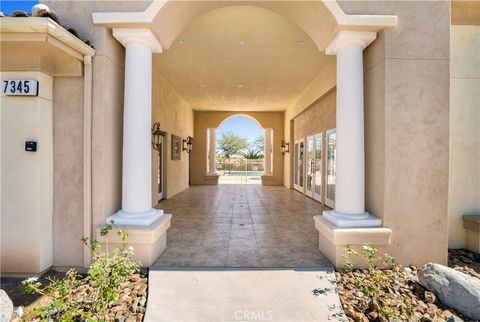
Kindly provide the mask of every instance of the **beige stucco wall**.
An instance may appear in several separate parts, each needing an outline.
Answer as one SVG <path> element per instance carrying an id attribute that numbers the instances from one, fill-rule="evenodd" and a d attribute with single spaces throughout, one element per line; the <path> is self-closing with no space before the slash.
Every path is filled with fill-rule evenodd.
<path id="1" fill-rule="evenodd" d="M 52 77 L 42 72 L 3 72 L 1 79 L 35 79 L 39 81 L 39 95 L 35 97 L 19 97 L 2 95 L 0 99 L 1 139 L 1 266 L 1 272 L 28 273 L 37 273 L 51 267 L 53 258 L 52 243 L 53 174 L 52 113 Z M 38 144 L 36 152 L 28 152 L 24 151 L 26 140 L 36 140 Z"/>
<path id="2" fill-rule="evenodd" d="M 326 163 L 323 161 L 326 160 L 326 131 L 336 127 L 336 90 L 332 90 L 327 93 L 296 117 L 294 118 L 293 133 L 294 131 L 291 149 L 293 156 L 294 146 L 294 140 L 305 138 L 308 136 L 323 132 L 322 155 L 322 173 L 325 177 L 326 169 Z M 324 191 L 322 191 L 322 203 L 324 199 Z M 325 183 L 325 178 L 322 178 L 322 182 Z"/>
<path id="3" fill-rule="evenodd" d="M 127 11 L 144 10 L 148 5 L 147 1 L 41 1 L 51 7 L 61 19 L 61 23 L 73 28 L 78 32 L 81 39 L 89 40 L 96 50 L 96 54 L 93 58 L 92 141 L 92 229 L 104 223 L 106 217 L 121 208 L 122 137 L 123 121 L 124 54 L 124 47 L 114 39 L 111 31 L 103 27 L 94 26 L 92 22 L 91 13 L 98 11 Z"/>
<path id="4" fill-rule="evenodd" d="M 207 180 L 205 176 L 207 172 L 207 128 L 218 128 L 224 120 L 229 117 L 235 115 L 244 115 L 254 119 L 264 128 L 272 128 L 274 133 L 273 138 L 273 174 L 272 178 L 268 180 L 268 184 L 275 185 L 283 185 L 283 180 L 284 158 L 281 153 L 280 148 L 280 143 L 284 136 L 284 112 L 229 112 L 213 111 L 209 112 L 195 111 L 194 118 L 194 128 L 195 132 L 194 139 L 194 147 L 191 156 L 191 183 L 196 185 L 203 184 L 211 184 L 213 180 Z"/>
<path id="5" fill-rule="evenodd" d="M 385 40 L 385 32 L 377 34 L 377 39 L 365 50 L 364 55 L 364 112 L 365 126 L 364 130 L 365 134 L 365 202 L 367 211 L 378 216 L 383 216 L 384 210 L 385 148 L 385 66 L 384 60 Z"/>
<path id="6" fill-rule="evenodd" d="M 336 124 L 336 90 L 331 90 L 315 102 L 309 107 L 297 116 L 294 119 L 294 140 L 300 139 L 318 133 L 325 132 L 330 129 L 335 128 Z"/>
<path id="7" fill-rule="evenodd" d="M 480 215 L 480 26 L 476 25 L 451 26 L 450 102 L 450 148 L 448 209 L 449 219 L 449 247 L 457 248 L 466 247 L 466 232 L 463 226 L 462 214 L 475 214 Z"/>
<path id="8" fill-rule="evenodd" d="M 183 150 L 181 154 L 181 160 L 171 160 L 171 154 L 172 134 L 176 135 L 184 139 L 188 136 L 194 137 L 194 114 L 189 105 L 165 79 L 161 75 L 157 68 L 154 67 L 152 91 L 152 123 L 159 122 L 161 126 L 161 131 L 166 132 L 165 160 L 166 162 L 164 170 L 166 177 L 165 188 L 166 198 L 169 198 L 189 187 L 189 159 L 190 155 Z M 157 195 L 156 176 L 152 175 L 152 201 L 155 206 L 158 200 Z M 157 168 L 157 152 L 152 149 L 152 174 L 156 174 Z M 196 141 L 194 149 L 197 148 Z"/>
<path id="9" fill-rule="evenodd" d="M 449 75 L 450 1 L 400 1 L 370 2 L 340 1 L 340 5 L 348 14 L 392 14 L 398 16 L 399 25 L 395 29 L 385 32 L 365 53 L 365 101 L 366 155 L 367 209 L 374 214 L 383 218 L 384 225 L 393 231 L 389 252 L 396 256 L 403 264 L 422 264 L 428 261 L 447 263 L 447 222 L 449 139 Z"/>
<path id="10" fill-rule="evenodd" d="M 328 62 L 309 87 L 307 87 L 303 93 L 290 104 L 286 108 L 284 122 L 284 137 L 286 141 L 290 143 L 292 148 L 294 144 L 294 138 L 292 129 L 293 127 L 293 119 L 316 101 L 335 87 L 336 81 L 336 56 L 328 56 L 329 58 Z M 290 188 L 293 188 L 292 177 L 293 153 L 289 153 L 284 158 L 284 164 L 283 185 Z"/>
<path id="11" fill-rule="evenodd" d="M 83 266 L 83 246 L 80 241 L 84 233 L 83 203 L 84 199 L 83 190 L 83 77 L 55 77 L 53 83 L 53 217 L 53 250 L 54 254 L 53 265 L 60 266 Z"/>

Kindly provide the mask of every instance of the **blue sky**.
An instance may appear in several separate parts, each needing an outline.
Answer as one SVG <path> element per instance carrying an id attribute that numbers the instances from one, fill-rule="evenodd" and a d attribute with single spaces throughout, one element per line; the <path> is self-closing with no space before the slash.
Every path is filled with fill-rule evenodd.
<path id="1" fill-rule="evenodd" d="M 38 3 L 38 1 L 21 1 L 15 0 L 17 1 L 7 0 L 1 0 L 0 3 L 0 11 L 1 11 L 6 14 L 10 14 L 13 12 L 17 10 L 23 10 L 30 13 L 31 11 L 32 6 Z"/>
<path id="2" fill-rule="evenodd" d="M 222 123 L 221 127 L 218 128 L 217 133 L 217 137 L 220 137 L 222 133 L 229 132 L 233 132 L 241 137 L 245 138 L 250 142 L 254 140 L 258 136 L 264 134 L 263 130 L 256 122 L 249 118 L 244 116 L 236 116 L 229 119 Z"/>

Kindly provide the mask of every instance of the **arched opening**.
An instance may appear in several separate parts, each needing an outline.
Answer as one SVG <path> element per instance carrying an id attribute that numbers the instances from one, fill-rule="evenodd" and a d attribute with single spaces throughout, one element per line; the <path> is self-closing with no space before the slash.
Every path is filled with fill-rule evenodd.
<path id="1" fill-rule="evenodd" d="M 252 117 L 240 114 L 230 116 L 223 120 L 216 130 L 217 142 L 215 149 L 216 162 L 215 167 L 216 172 L 219 176 L 219 184 L 261 184 L 261 177 L 265 172 L 265 135 L 267 131 L 263 129 L 258 121 Z M 212 154 L 210 151 L 206 154 L 210 157 Z M 210 144 L 206 145 L 210 148 Z"/>
<path id="2" fill-rule="evenodd" d="M 355 118 L 338 112 L 336 122 L 342 124 L 344 143 L 338 142 L 345 156 L 343 160 L 360 159 L 363 154 L 363 80 L 362 51 L 376 38 L 376 31 L 395 24 L 397 18 L 385 16 L 350 16 L 345 14 L 334 1 L 297 2 L 275 2 L 265 1 L 241 2 L 165 2 L 152 4 L 145 12 L 130 15 L 116 14 L 123 19 L 122 23 L 115 22 L 115 14 L 94 17 L 94 21 L 114 27 L 114 36 L 127 48 L 126 65 L 145 67 L 152 52 L 154 74 L 161 74 L 193 111 L 196 146 L 189 162 L 202 170 L 192 177 L 198 185 L 216 185 L 218 180 L 216 159 L 217 145 L 217 127 L 226 117 L 240 113 L 255 115 L 262 114 L 262 124 L 266 134 L 264 140 L 266 146 L 294 139 L 285 123 L 292 119 L 335 86 L 341 97 L 339 110 L 345 112 L 345 102 L 354 104 Z M 268 251 L 287 241 L 290 246 L 307 247 L 299 258 L 289 258 L 286 265 L 319 266 L 325 258 L 317 250 L 318 235 L 311 224 L 311 214 L 323 211 L 318 203 L 284 189 L 265 189 L 258 193 L 257 188 L 236 187 L 192 190 L 183 195 L 195 209 L 182 210 L 192 230 L 201 230 L 199 238 L 204 243 L 217 242 L 212 233 L 226 236 L 218 246 L 218 252 L 207 258 L 207 262 L 229 267 L 251 267 L 261 265 L 273 265 Z M 342 201 L 336 200 L 335 210 L 326 214 L 330 223 L 346 225 L 352 219 L 364 227 L 363 182 L 364 167 L 362 162 L 344 162 L 342 180 L 335 179 L 337 189 L 343 184 Z M 290 172 L 284 171 L 284 164 L 291 168 L 289 160 L 281 155 L 275 160 L 281 160 L 276 173 L 272 173 L 271 152 L 276 149 L 266 148 L 265 172 L 274 179 L 261 177 L 264 185 L 282 185 L 284 174 L 288 179 Z M 272 224 L 281 221 L 282 239 L 273 238 L 260 244 L 265 230 L 275 232 Z M 201 227 L 195 220 L 200 212 L 211 221 L 219 219 L 218 225 Z M 135 72 L 134 68 L 126 69 L 126 76 L 138 77 L 149 83 L 150 75 Z M 319 118 L 313 116 L 308 118 L 302 129 L 310 132 Z M 158 263 L 168 265 L 176 250 L 170 248 L 171 254 L 165 253 Z M 140 100 L 148 95 L 140 95 L 133 86 L 125 91 Z M 353 215 L 345 219 L 337 214 L 337 203 L 340 215 L 344 209 Z M 377 218 L 369 218 L 367 226 L 379 226 Z M 201 249 L 200 256 L 192 261 L 206 262 Z M 281 248 L 276 254 L 288 255 L 292 252 Z M 341 65 L 340 72 L 335 74 L 335 64 Z M 349 188 L 349 180 L 355 181 L 355 188 Z M 273 129 L 282 135 L 274 138 Z M 344 53 L 335 58 L 339 49 Z M 309 182 L 311 188 L 313 180 L 311 175 Z M 354 75 L 347 75 L 351 68 Z M 206 128 L 210 136 L 205 138 Z M 248 253 L 242 251 L 248 245 Z M 276 218 L 267 218 L 273 213 Z"/>

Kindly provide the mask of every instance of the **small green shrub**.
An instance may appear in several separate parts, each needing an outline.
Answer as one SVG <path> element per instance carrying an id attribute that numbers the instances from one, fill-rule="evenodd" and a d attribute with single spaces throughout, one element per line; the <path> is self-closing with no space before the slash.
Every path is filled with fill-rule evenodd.
<path id="1" fill-rule="evenodd" d="M 47 305 L 39 305 L 33 308 L 23 319 L 38 318 L 43 321 L 71 321 L 84 320 L 89 321 L 93 320 L 108 321 L 107 310 L 110 304 L 118 299 L 122 283 L 140 270 L 140 263 L 132 260 L 133 248 L 126 248 L 127 233 L 121 230 L 117 230 L 117 234 L 121 241 L 121 247 L 115 249 L 110 254 L 107 239 L 105 251 L 100 248 L 100 244 L 96 239 L 82 238 L 82 242 L 92 250 L 93 255 L 92 262 L 85 277 L 80 276 L 73 270 L 68 271 L 65 277 L 61 279 L 55 279 L 49 278 L 49 284 L 43 287 L 36 279 L 28 279 L 22 282 L 28 292 L 37 293 L 50 299 Z M 100 231 L 101 237 L 106 237 L 114 226 L 113 222 Z"/>
<path id="2" fill-rule="evenodd" d="M 395 286 L 400 285 L 403 281 L 403 276 L 400 271 L 400 266 L 397 260 L 393 257 L 387 254 L 382 255 L 378 255 L 378 250 L 370 244 L 365 244 L 358 251 L 349 246 L 346 247 L 343 257 L 343 265 L 346 272 L 351 272 L 354 277 L 353 282 L 354 286 L 368 298 L 370 303 L 377 311 L 380 317 L 390 320 L 398 320 L 399 318 L 391 307 L 389 307 L 389 303 L 394 301 L 400 295 L 394 291 Z M 363 274 L 357 274 L 353 272 L 354 265 L 352 257 L 360 258 L 367 268 L 361 271 Z M 412 309 L 407 307 L 405 313 L 409 316 L 413 313 Z"/>

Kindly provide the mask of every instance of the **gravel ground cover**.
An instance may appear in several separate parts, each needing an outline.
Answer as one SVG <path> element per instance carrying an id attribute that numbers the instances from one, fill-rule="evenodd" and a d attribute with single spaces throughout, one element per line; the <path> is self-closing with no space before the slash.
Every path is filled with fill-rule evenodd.
<path id="1" fill-rule="evenodd" d="M 463 321 L 470 322 L 479 321 L 469 319 L 442 304 L 433 293 L 424 288 L 418 281 L 417 273 L 418 267 L 411 266 L 409 267 L 400 267 L 389 270 L 381 270 L 383 276 L 374 276 L 367 270 L 337 271 L 336 276 L 339 296 L 346 314 L 349 321 L 363 322 L 372 321 L 420 321 L 424 322 L 435 321 Z M 457 270 L 480 279 L 480 254 L 462 249 L 460 250 L 449 250 L 449 266 Z M 389 283 L 381 283 L 377 281 L 392 278 Z M 377 289 L 370 295 L 369 290 Z"/>
<path id="2" fill-rule="evenodd" d="M 143 321 L 146 308 L 148 292 L 148 275 L 146 270 L 142 270 L 140 274 L 133 274 L 130 279 L 121 284 L 121 290 L 117 301 L 111 303 L 107 311 L 108 315 L 111 321 L 135 322 L 139 322 Z M 48 299 L 34 294 L 30 294 L 25 291 L 25 287 L 20 283 L 25 278 L 13 277 L 2 277 L 1 282 L 1 286 L 7 293 L 11 299 L 15 307 L 14 312 L 13 321 L 23 321 L 18 316 L 18 308 L 21 307 L 25 313 L 38 304 L 44 304 L 48 303 Z M 79 301 L 89 302 L 93 290 L 88 284 L 84 284 L 74 291 L 75 295 Z M 49 271 L 38 280 L 42 283 L 48 283 L 48 278 L 62 278 L 64 273 Z M 31 318 L 29 319 L 22 319 L 28 321 L 40 321 L 40 319 Z"/>

